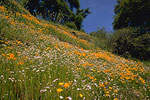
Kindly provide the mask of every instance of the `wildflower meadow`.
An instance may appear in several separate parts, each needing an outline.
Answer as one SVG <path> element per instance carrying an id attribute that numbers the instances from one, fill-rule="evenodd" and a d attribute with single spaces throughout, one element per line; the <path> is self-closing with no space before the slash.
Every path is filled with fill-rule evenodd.
<path id="1" fill-rule="evenodd" d="M 150 70 L 148 66 L 139 61 L 135 61 L 128 59 L 123 58 L 106 51 L 99 48 L 95 47 L 93 43 L 85 39 L 80 38 L 70 33 L 75 30 L 73 30 L 61 25 L 57 25 L 51 22 L 44 21 L 33 16 L 27 11 L 23 8 L 19 6 L 16 2 L 11 2 L 19 9 L 22 11 L 11 11 L 11 6 L 1 5 L 0 8 L 0 74 L 0 100 L 66 100 L 150 100 Z M 78 31 L 74 31 L 79 35 L 89 35 Z"/>

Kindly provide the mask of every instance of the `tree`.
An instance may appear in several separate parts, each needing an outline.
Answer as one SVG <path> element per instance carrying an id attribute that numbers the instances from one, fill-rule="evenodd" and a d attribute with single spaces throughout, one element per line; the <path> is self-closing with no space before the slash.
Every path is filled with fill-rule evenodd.
<path id="1" fill-rule="evenodd" d="M 77 8 L 76 9 L 80 8 L 80 4 L 79 0 L 68 0 L 68 1 L 70 5 L 71 10 L 73 10 L 73 8 Z"/>
<path id="2" fill-rule="evenodd" d="M 77 11 L 75 17 L 75 23 L 79 31 L 81 29 L 83 20 L 85 19 L 83 18 L 86 18 L 88 14 L 91 14 L 91 11 L 90 13 L 89 8 L 85 9 L 77 9 Z"/>
<path id="3" fill-rule="evenodd" d="M 40 5 L 39 4 L 39 0 L 28 0 L 28 2 L 25 6 L 25 8 L 27 8 L 31 14 L 35 16 L 35 11 L 34 11 L 36 8 L 37 10 Z"/>
<path id="4" fill-rule="evenodd" d="M 110 43 L 112 47 L 112 52 L 120 55 L 126 57 L 132 57 L 144 60 L 150 60 L 150 33 L 146 33 L 139 36 L 138 29 L 132 28 L 128 27 L 130 28 L 124 28 L 116 30 L 112 37 L 111 38 Z"/>
<path id="5" fill-rule="evenodd" d="M 116 15 L 115 15 L 114 19 L 113 26 L 115 30 L 118 29 L 124 28 L 127 27 L 136 27 L 134 28 L 140 27 L 142 32 L 143 27 L 145 32 L 146 32 L 150 30 L 150 0 L 117 0 L 117 5 L 115 5 L 115 9 L 114 10 Z"/>
<path id="6" fill-rule="evenodd" d="M 66 24 L 67 22 L 67 25 L 72 26 L 74 23 L 79 31 L 80 30 L 82 26 L 82 23 L 85 17 L 89 14 L 90 14 L 90 12 L 88 8 L 86 9 L 80 9 L 80 4 L 79 0 L 28 0 L 28 2 L 25 6 L 25 8 L 26 8 L 32 13 L 30 14 L 36 15 L 34 14 L 41 15 L 42 15 L 43 18 L 48 18 L 52 21 L 53 21 L 57 22 L 61 24 Z M 69 24 L 70 23 L 72 24 Z"/>

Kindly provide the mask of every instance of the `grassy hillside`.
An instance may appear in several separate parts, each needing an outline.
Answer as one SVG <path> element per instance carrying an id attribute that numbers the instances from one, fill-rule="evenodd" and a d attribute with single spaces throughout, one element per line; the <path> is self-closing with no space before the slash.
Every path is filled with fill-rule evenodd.
<path id="1" fill-rule="evenodd" d="M 94 46 L 94 38 L 85 33 L 73 30 L 66 27 L 35 18 L 27 11 L 14 1 L 12 0 L 1 0 L 4 2 L 0 2 L 0 100 L 57 100 L 61 99 L 76 100 L 106 100 L 104 99 L 117 100 L 123 99 L 132 100 L 148 100 L 150 97 L 150 76 L 150 72 L 148 67 L 139 62 L 122 58 Z"/>

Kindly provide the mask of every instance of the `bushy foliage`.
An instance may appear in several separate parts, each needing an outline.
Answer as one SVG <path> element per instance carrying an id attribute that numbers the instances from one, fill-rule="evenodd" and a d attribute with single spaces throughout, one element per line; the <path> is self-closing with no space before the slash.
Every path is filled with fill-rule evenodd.
<path id="1" fill-rule="evenodd" d="M 149 31 L 150 27 L 150 0 L 117 0 L 117 4 L 115 5 L 115 9 L 114 9 L 116 16 L 115 14 L 113 25 L 114 29 L 118 29 L 128 27 L 140 27 L 145 28 L 145 31 Z"/>
<path id="2" fill-rule="evenodd" d="M 97 31 L 95 32 L 91 32 L 90 35 L 94 37 L 95 37 L 95 44 L 98 48 L 99 47 L 103 49 L 107 49 L 108 51 L 108 42 L 111 34 L 106 31 L 104 27 L 100 28 L 97 28 Z"/>
<path id="3" fill-rule="evenodd" d="M 149 33 L 145 33 L 145 34 L 139 36 L 140 32 L 139 34 L 138 29 L 132 28 L 124 28 L 122 29 L 116 30 L 113 35 L 111 39 L 110 43 L 112 46 L 112 52 L 123 56 L 126 57 L 134 57 L 140 59 L 150 59 L 150 35 Z"/>
<path id="4" fill-rule="evenodd" d="M 135 49 L 133 49 L 134 51 L 133 50 L 134 54 L 133 52 L 134 55 L 133 56 L 140 59 L 150 59 L 150 33 L 145 33 L 147 34 L 144 34 L 140 36 L 138 36 L 138 37 L 134 39 L 133 45 Z"/>
<path id="5" fill-rule="evenodd" d="M 68 23 L 64 24 L 70 28 L 77 30 L 77 28 L 74 22 L 66 22 Z"/>

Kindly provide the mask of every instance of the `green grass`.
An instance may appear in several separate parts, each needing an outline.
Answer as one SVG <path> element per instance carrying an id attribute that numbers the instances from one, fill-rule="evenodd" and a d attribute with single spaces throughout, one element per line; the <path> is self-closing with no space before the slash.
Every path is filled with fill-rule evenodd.
<path id="1" fill-rule="evenodd" d="M 150 61 L 142 61 L 143 63 L 149 67 L 150 67 Z"/>

